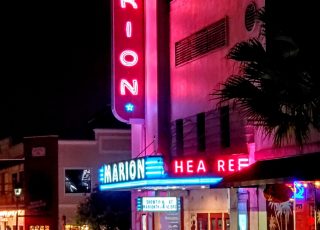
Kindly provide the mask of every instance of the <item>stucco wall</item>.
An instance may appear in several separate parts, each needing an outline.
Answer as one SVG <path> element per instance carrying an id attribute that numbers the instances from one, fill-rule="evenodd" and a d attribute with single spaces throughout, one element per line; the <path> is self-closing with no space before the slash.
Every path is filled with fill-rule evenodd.
<path id="1" fill-rule="evenodd" d="M 281 146 L 275 146 L 274 141 L 272 136 L 268 136 L 260 129 L 255 129 L 255 146 L 256 150 L 255 155 L 255 160 L 261 160 L 277 158 L 286 157 L 292 156 L 300 154 L 314 153 L 320 151 L 320 134 L 317 130 L 311 129 L 309 133 L 310 137 L 307 143 L 305 143 L 301 149 L 294 141 L 294 139 L 288 140 L 288 142 L 284 141 Z"/>
<path id="2" fill-rule="evenodd" d="M 248 32 L 245 27 L 244 20 L 245 9 L 251 1 L 229 0 L 222 1 L 214 0 L 177 0 L 171 2 L 170 9 L 170 52 L 171 80 L 172 120 L 189 116 L 201 112 L 207 111 L 215 107 L 214 103 L 211 99 L 210 93 L 224 80 L 231 74 L 237 71 L 235 64 L 227 61 L 225 57 L 228 51 L 235 43 L 257 35 L 259 29 L 257 25 L 252 31 Z M 195 60 L 175 68 L 175 43 L 180 40 L 225 17 L 228 16 L 229 32 L 228 45 L 211 52 Z M 264 1 L 259 0 L 255 1 L 258 8 L 263 5 Z"/>
<path id="3" fill-rule="evenodd" d="M 100 129 L 95 131 L 95 136 L 96 140 L 92 141 L 82 140 L 59 140 L 58 159 L 59 175 L 59 217 L 66 215 L 67 219 L 67 223 L 75 223 L 73 219 L 76 213 L 76 209 L 79 202 L 83 201 L 88 194 L 84 194 L 80 193 L 76 194 L 66 194 L 64 185 L 65 175 L 65 169 L 78 169 L 87 168 L 91 169 L 91 185 L 93 189 L 98 183 L 98 173 L 99 167 L 106 163 L 110 163 L 124 160 L 131 159 L 131 130 L 104 130 Z"/>
<path id="4" fill-rule="evenodd" d="M 230 195 L 228 189 L 212 189 L 210 190 L 206 189 L 204 190 L 190 190 L 184 197 L 184 229 L 191 229 L 191 220 L 195 219 L 198 213 L 229 213 L 230 206 L 229 199 Z"/>

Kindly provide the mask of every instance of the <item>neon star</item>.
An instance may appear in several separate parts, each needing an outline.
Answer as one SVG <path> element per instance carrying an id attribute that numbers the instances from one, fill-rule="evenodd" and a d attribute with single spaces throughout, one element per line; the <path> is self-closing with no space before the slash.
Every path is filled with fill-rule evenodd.
<path id="1" fill-rule="evenodd" d="M 134 105 L 131 103 L 129 103 L 125 105 L 126 111 L 129 112 L 133 112 L 134 109 Z"/>

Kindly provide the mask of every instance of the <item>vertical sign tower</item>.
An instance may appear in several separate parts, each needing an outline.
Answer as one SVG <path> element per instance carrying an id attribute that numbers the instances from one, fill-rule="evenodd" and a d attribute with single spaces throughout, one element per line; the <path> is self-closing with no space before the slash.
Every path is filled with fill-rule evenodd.
<path id="1" fill-rule="evenodd" d="M 25 137 L 23 141 L 25 157 L 25 186 L 26 190 L 25 195 L 25 203 L 26 207 L 25 214 L 25 225 L 27 230 L 32 229 L 57 230 L 58 228 L 58 136 L 37 136 L 35 137 Z"/>
<path id="2" fill-rule="evenodd" d="M 113 113 L 118 120 L 128 123 L 134 123 L 134 119 L 144 119 L 145 113 L 145 71 L 144 48 L 145 44 L 144 27 L 144 0 L 113 0 L 112 12 L 113 16 L 113 38 L 112 47 L 113 51 L 112 80 L 112 107 Z"/>

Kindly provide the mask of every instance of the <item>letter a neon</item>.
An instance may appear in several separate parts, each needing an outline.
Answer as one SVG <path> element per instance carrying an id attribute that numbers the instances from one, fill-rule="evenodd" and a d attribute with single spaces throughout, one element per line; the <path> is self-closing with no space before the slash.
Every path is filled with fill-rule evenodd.
<path id="1" fill-rule="evenodd" d="M 200 160 L 198 165 L 197 172 L 199 173 L 201 171 L 205 173 L 206 172 L 206 168 L 203 160 Z"/>

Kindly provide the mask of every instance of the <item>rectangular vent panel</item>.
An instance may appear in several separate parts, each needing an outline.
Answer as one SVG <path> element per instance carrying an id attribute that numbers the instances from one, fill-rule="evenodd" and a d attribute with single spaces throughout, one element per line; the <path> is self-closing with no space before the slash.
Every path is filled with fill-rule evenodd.
<path id="1" fill-rule="evenodd" d="M 185 38 L 175 43 L 175 66 L 178 66 L 195 59 L 209 52 L 221 47 L 225 46 L 227 43 L 228 21 L 227 17 L 226 17 L 216 22 Z"/>

